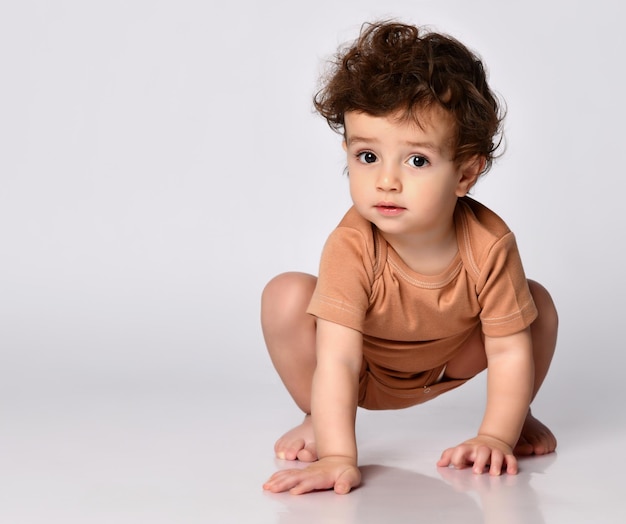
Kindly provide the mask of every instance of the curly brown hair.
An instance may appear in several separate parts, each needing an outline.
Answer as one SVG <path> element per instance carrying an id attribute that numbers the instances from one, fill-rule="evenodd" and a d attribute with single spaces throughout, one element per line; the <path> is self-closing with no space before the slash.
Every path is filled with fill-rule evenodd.
<path id="1" fill-rule="evenodd" d="M 420 125 L 419 112 L 437 105 L 444 108 L 455 123 L 453 141 L 454 160 L 460 163 L 478 154 L 485 159 L 484 173 L 491 167 L 495 152 L 502 142 L 501 128 L 504 115 L 494 94 L 489 87 L 481 59 L 460 42 L 449 36 L 400 23 L 388 21 L 363 25 L 358 40 L 338 52 L 326 76 L 322 80 L 322 87 L 314 97 L 314 107 L 327 121 L 331 128 L 340 133 L 345 132 L 344 113 L 351 111 L 363 112 L 377 117 L 399 112 L 405 118 L 412 118 Z"/>

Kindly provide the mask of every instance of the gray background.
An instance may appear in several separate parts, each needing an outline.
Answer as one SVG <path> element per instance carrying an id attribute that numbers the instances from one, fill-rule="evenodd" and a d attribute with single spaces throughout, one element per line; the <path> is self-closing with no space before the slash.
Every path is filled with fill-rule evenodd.
<path id="1" fill-rule="evenodd" d="M 488 65 L 492 87 L 508 102 L 507 152 L 475 190 L 475 196 L 501 214 L 516 233 L 528 275 L 544 283 L 554 295 L 562 318 L 558 354 L 543 396 L 575 414 L 623 390 L 622 300 L 625 295 L 623 232 L 625 83 L 623 65 L 625 7 L 617 1 L 429 1 L 322 0 L 307 2 L 245 0 L 215 4 L 201 1 L 4 1 L 0 3 L 0 382 L 5 409 L 19 396 L 44 397 L 57 390 L 114 392 L 121 387 L 209 383 L 224 380 L 239 394 L 253 395 L 256 386 L 278 384 L 264 349 L 258 319 L 260 293 L 266 280 L 284 270 L 316 271 L 323 242 L 349 205 L 340 140 L 311 109 L 311 97 L 324 61 L 340 43 L 355 38 L 362 21 L 394 17 L 450 33 L 478 51 Z"/>
<path id="2" fill-rule="evenodd" d="M 623 236 L 625 81 L 623 64 L 625 7 L 619 1 L 373 0 L 261 1 L 141 0 L 0 0 L 0 521 L 15 524 L 237 523 L 297 523 L 329 520 L 343 523 L 414 522 L 416 512 L 430 520 L 501 522 L 564 523 L 625 522 L 621 493 L 626 427 L 622 317 L 625 290 Z M 323 62 L 343 42 L 355 38 L 362 22 L 391 16 L 453 34 L 484 56 L 493 87 L 508 102 L 507 151 L 476 189 L 475 196 L 498 212 L 516 233 L 528 275 L 544 283 L 553 294 L 561 315 L 560 340 L 553 368 L 535 404 L 535 413 L 554 429 L 559 441 L 558 453 L 522 462 L 520 475 L 491 478 L 434 467 L 441 450 L 473 435 L 484 406 L 484 375 L 436 401 L 400 412 L 359 412 L 357 432 L 365 485 L 346 498 L 323 492 L 301 498 L 263 493 L 261 485 L 278 466 L 271 452 L 274 439 L 301 419 L 266 357 L 258 318 L 261 289 L 270 277 L 285 270 L 316 272 L 322 245 L 349 205 L 340 140 L 312 110 L 311 100 Z"/>

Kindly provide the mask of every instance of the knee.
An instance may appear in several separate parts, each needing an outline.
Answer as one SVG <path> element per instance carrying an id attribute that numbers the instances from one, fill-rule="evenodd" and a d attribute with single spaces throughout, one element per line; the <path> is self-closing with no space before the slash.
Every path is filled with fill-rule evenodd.
<path id="1" fill-rule="evenodd" d="M 311 275 L 303 273 L 290 272 L 278 275 L 268 282 L 262 293 L 261 302 L 261 320 L 264 331 L 270 330 L 275 327 L 283 327 L 306 314 L 306 310 L 314 290 L 317 279 Z"/>
<path id="2" fill-rule="evenodd" d="M 534 322 L 539 322 L 550 331 L 557 333 L 559 320 L 557 309 L 551 296 L 547 289 L 537 282 L 529 279 L 529 287 L 538 311 L 538 319 Z"/>

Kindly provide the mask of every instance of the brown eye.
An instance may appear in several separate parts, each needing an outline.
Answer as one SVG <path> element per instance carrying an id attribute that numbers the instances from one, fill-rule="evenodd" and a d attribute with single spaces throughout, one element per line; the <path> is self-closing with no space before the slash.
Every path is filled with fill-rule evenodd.
<path id="1" fill-rule="evenodd" d="M 412 167 L 418 167 L 416 168 L 424 167 L 429 164 L 429 163 L 428 159 L 422 156 L 418 155 L 415 155 L 410 158 L 409 163 Z"/>
<path id="2" fill-rule="evenodd" d="M 363 163 L 370 164 L 376 162 L 377 158 L 375 154 L 371 152 L 364 152 L 359 154 L 358 153 L 357 158 Z"/>

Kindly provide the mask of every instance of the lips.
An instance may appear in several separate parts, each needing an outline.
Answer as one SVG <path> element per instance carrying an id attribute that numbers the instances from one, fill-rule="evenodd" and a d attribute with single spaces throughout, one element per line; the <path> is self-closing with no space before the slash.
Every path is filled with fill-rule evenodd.
<path id="1" fill-rule="evenodd" d="M 393 202 L 381 201 L 375 205 L 375 207 L 394 208 L 400 208 L 403 206 L 399 206 Z"/>
<path id="2" fill-rule="evenodd" d="M 402 213 L 406 208 L 397 205 L 397 204 L 390 202 L 379 202 L 374 206 L 379 213 L 385 216 L 396 216 Z"/>

